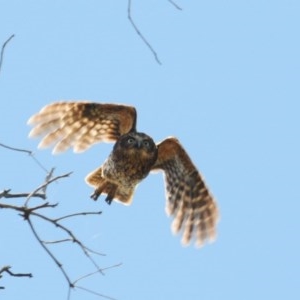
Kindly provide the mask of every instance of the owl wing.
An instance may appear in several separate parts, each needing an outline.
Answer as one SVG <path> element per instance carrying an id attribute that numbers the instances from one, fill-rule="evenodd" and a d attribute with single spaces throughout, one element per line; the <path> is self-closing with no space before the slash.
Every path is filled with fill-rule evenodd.
<path id="1" fill-rule="evenodd" d="M 32 116 L 27 123 L 34 126 L 29 135 L 31 137 L 44 136 L 39 145 L 42 149 L 55 144 L 53 153 L 62 153 L 73 146 L 74 152 L 83 152 L 95 143 L 103 141 L 106 142 L 112 142 L 117 140 L 119 136 L 134 130 L 136 126 L 136 111 L 134 107 L 122 105 L 93 103 L 94 102 L 57 102 L 46 106 L 38 113 Z"/>
<path id="2" fill-rule="evenodd" d="M 180 229 L 183 231 L 182 244 L 188 244 L 194 236 L 197 246 L 201 246 L 206 240 L 213 241 L 216 235 L 216 226 L 218 219 L 218 211 L 216 203 L 207 188 L 200 174 L 194 165 L 186 152 L 177 139 L 170 137 L 158 144 L 158 158 L 152 170 L 162 169 L 164 172 L 166 195 L 166 213 L 175 217 L 172 226 L 173 233 L 177 233 Z"/>

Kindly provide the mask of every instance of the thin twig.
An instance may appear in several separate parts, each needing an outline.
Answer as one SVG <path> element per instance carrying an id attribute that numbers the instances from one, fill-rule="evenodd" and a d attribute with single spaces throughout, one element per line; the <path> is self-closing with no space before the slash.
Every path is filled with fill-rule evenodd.
<path id="1" fill-rule="evenodd" d="M 50 179 L 37 188 L 31 193 L 27 196 L 27 199 L 25 203 L 25 206 L 27 206 L 29 201 L 33 195 L 37 193 L 39 190 L 43 190 L 46 186 L 53 182 L 58 180 L 59 179 L 63 178 L 68 177 L 73 173 L 71 172 L 58 176 L 54 177 Z"/>
<path id="2" fill-rule="evenodd" d="M 128 11 L 127 16 L 131 24 L 138 35 L 146 45 L 152 53 L 157 63 L 160 65 L 162 64 L 158 57 L 157 53 L 145 37 L 140 31 L 139 29 L 133 20 L 131 15 L 131 0 L 128 0 Z"/>
<path id="3" fill-rule="evenodd" d="M 0 73 L 1 71 L 3 61 L 4 53 L 5 48 L 7 45 L 11 40 L 14 36 L 14 34 L 12 35 L 6 40 L 2 46 L 1 50 L 0 59 Z"/>
<path id="4" fill-rule="evenodd" d="M 15 210 L 22 213 L 19 214 L 26 220 L 27 220 L 31 213 L 32 215 L 34 211 L 37 210 L 44 208 L 54 208 L 58 205 L 56 204 L 50 204 L 47 202 L 43 204 L 29 208 L 25 206 L 19 206 L 10 204 L 0 203 L 0 209 L 8 209 Z"/>
<path id="5" fill-rule="evenodd" d="M 61 243 L 70 242 L 74 243 L 74 240 L 71 238 L 67 238 L 65 239 L 58 240 L 52 241 L 41 241 L 45 244 L 57 244 Z M 84 247 L 88 252 L 101 256 L 106 256 L 105 254 L 95 251 L 85 246 Z M 98 273 L 100 271 L 98 270 L 94 273 Z M 106 267 L 105 269 L 107 269 Z M 102 272 L 102 269 L 101 270 Z"/>
<path id="6" fill-rule="evenodd" d="M 17 277 L 26 277 L 31 278 L 34 276 L 30 273 L 15 273 L 10 270 L 11 268 L 11 266 L 3 266 L 0 270 L 0 278 L 2 278 L 2 275 L 1 274 L 5 272 L 9 274 L 10 276 Z M 0 286 L 0 289 L 5 289 L 5 287 L 4 286 Z"/>
<path id="7" fill-rule="evenodd" d="M 49 182 L 50 180 L 53 175 L 55 168 L 52 168 L 48 174 L 47 175 L 45 179 L 45 182 Z M 46 193 L 46 189 L 47 191 L 48 183 L 43 189 L 42 187 L 42 191 L 45 195 Z"/>
<path id="8" fill-rule="evenodd" d="M 67 242 L 73 242 L 73 240 L 69 238 L 64 239 L 52 241 L 47 241 L 43 240 L 41 241 L 45 244 L 57 244 Z"/>
<path id="9" fill-rule="evenodd" d="M 91 294 L 107 299 L 111 300 L 115 300 L 117 299 L 104 295 L 99 293 L 86 288 L 80 286 L 76 286 L 76 288 L 83 290 Z"/>
<path id="10" fill-rule="evenodd" d="M 89 252 L 91 252 L 89 248 L 88 248 L 77 238 L 76 237 L 70 229 L 56 221 L 55 219 L 52 219 L 44 215 L 32 211 L 32 213 L 31 214 L 42 219 L 47 221 L 53 224 L 57 227 L 66 232 L 69 237 L 70 235 L 70 237 L 72 241 L 73 242 L 79 245 L 79 246 L 83 252 L 91 262 L 98 271 L 103 275 L 104 275 L 101 269 L 90 255 Z M 97 252 L 92 252 L 95 253 Z"/>
<path id="11" fill-rule="evenodd" d="M 40 168 L 44 170 L 47 174 L 50 173 L 40 162 L 34 155 L 32 151 L 24 149 L 8 146 L 2 143 L 0 143 L 0 146 L 7 149 L 14 151 L 26 153 L 38 164 Z"/>
<path id="12" fill-rule="evenodd" d="M 43 241 L 44 244 L 57 244 L 61 243 L 70 242 L 74 243 L 74 240 L 71 238 L 67 238 L 65 239 L 58 240 L 52 241 Z M 85 246 L 84 247 L 88 252 L 101 256 L 106 256 L 105 254 L 98 252 L 89 248 Z"/>
<path id="13" fill-rule="evenodd" d="M 0 198 L 26 198 L 32 193 L 21 193 L 13 194 L 9 192 L 12 190 L 8 189 L 0 192 Z M 32 194 L 31 197 L 35 197 L 40 198 L 44 200 L 46 199 L 46 195 L 43 193 L 34 193 L 36 194 Z"/>
<path id="14" fill-rule="evenodd" d="M 31 209 L 32 210 L 35 208 L 28 209 L 28 208 L 24 206 L 20 206 L 8 204 L 0 203 L 0 209 L 10 209 L 18 211 L 24 214 L 21 216 L 23 216 L 27 215 L 31 213 Z M 46 204 L 48 204 L 47 202 Z"/>
<path id="15" fill-rule="evenodd" d="M 179 10 L 183 10 L 178 4 L 171 0 L 168 0 L 175 8 Z"/>
<path id="16" fill-rule="evenodd" d="M 69 287 L 74 287 L 69 277 L 62 264 L 63 263 L 60 263 L 53 253 L 44 245 L 41 239 L 37 233 L 31 221 L 30 216 L 27 220 L 33 234 L 40 245 L 47 253 L 55 263 L 61 271 L 63 275 L 68 283 Z"/>
<path id="17" fill-rule="evenodd" d="M 83 276 L 79 278 L 73 282 L 74 286 L 78 286 L 76 284 L 80 281 L 84 279 L 92 276 L 98 273 L 97 271 L 93 272 L 92 272 Z M 120 267 L 122 264 L 123 263 L 118 263 L 120 264 L 116 264 L 105 268 L 102 268 L 102 271 L 104 271 L 114 268 Z"/>
<path id="18" fill-rule="evenodd" d="M 27 150 L 25 149 L 17 148 L 5 145 L 6 144 L 0 143 L 0 146 L 7 149 L 19 152 L 24 152 L 30 155 L 32 155 L 32 151 Z"/>
<path id="19" fill-rule="evenodd" d="M 73 217 L 78 216 L 94 215 L 98 215 L 102 214 L 102 211 L 98 211 L 96 212 L 83 212 L 71 214 L 55 219 L 56 222 L 60 221 L 64 219 Z"/>
<path id="20" fill-rule="evenodd" d="M 11 266 L 5 266 L 0 269 L 0 274 L 5 272 L 9 274 L 10 276 L 17 277 L 27 277 L 31 278 L 34 276 L 30 273 L 15 273 L 10 270 L 11 268 Z"/>

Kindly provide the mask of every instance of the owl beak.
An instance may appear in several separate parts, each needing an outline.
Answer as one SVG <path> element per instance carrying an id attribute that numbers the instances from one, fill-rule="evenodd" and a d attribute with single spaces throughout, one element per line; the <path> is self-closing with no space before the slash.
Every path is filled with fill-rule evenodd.
<path id="1" fill-rule="evenodd" d="M 142 143 L 143 142 L 138 140 L 136 146 L 137 144 L 137 148 L 141 148 L 142 144 Z"/>

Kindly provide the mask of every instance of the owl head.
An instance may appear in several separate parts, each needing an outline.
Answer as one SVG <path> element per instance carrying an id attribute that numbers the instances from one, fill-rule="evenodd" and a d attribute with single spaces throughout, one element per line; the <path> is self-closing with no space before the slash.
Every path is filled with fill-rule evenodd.
<path id="1" fill-rule="evenodd" d="M 118 148 L 122 148 L 123 150 L 127 149 L 131 149 L 134 151 L 140 151 L 148 153 L 153 153 L 157 152 L 157 147 L 152 138 L 144 133 L 133 132 L 129 132 L 129 133 L 122 135 L 118 140 L 115 145 L 115 149 Z"/>

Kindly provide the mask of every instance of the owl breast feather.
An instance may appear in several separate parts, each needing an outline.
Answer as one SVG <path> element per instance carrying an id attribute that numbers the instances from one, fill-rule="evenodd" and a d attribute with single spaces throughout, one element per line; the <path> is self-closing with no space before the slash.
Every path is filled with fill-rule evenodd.
<path id="1" fill-rule="evenodd" d="M 144 153 L 144 151 L 127 151 L 127 153 L 121 153 L 114 151 L 103 164 L 103 177 L 110 181 L 115 183 L 119 185 L 128 186 L 132 186 L 137 184 L 146 177 L 149 173 L 155 161 L 149 154 Z"/>

